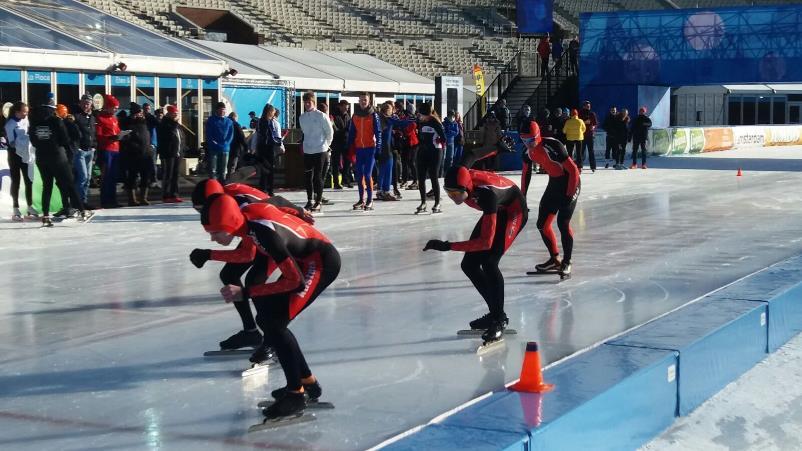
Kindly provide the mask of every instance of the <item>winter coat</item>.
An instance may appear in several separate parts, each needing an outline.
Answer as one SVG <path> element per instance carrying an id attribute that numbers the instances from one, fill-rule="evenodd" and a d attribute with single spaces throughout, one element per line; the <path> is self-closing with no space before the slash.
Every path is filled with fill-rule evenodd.
<path id="1" fill-rule="evenodd" d="M 98 145 L 98 149 L 113 152 L 119 152 L 119 141 L 118 136 L 121 129 L 117 118 L 112 114 L 101 112 L 96 118 L 96 134 Z"/>
<path id="2" fill-rule="evenodd" d="M 240 124 L 236 121 L 232 121 L 234 133 L 233 134 L 233 139 L 231 143 L 230 152 L 237 156 L 239 156 L 247 150 L 247 144 L 245 136 L 242 128 Z"/>
<path id="3" fill-rule="evenodd" d="M 205 126 L 206 148 L 209 153 L 229 153 L 234 133 L 233 121 L 229 118 L 224 116 L 211 115 L 207 120 Z"/>
<path id="4" fill-rule="evenodd" d="M 312 109 L 301 114 L 299 121 L 303 134 L 303 150 L 304 154 L 317 154 L 328 151 L 333 139 L 333 128 L 328 115 L 316 109 Z"/>
<path id="5" fill-rule="evenodd" d="M 448 145 L 454 145 L 456 139 L 460 134 L 460 129 L 459 124 L 447 117 L 443 122 L 443 126 L 445 130 L 446 136 L 446 140 Z"/>
<path id="6" fill-rule="evenodd" d="M 640 114 L 632 123 L 631 132 L 633 140 L 644 141 L 648 139 L 648 129 L 652 127 L 652 122 L 650 118 L 644 114 Z"/>
<path id="7" fill-rule="evenodd" d="M 32 122 L 29 130 L 31 142 L 36 148 L 36 156 L 39 161 L 47 161 L 52 162 L 62 160 L 66 163 L 67 159 L 66 149 L 69 145 L 69 136 L 65 126 L 62 120 L 56 116 L 53 109 L 43 106 L 37 113 L 36 118 Z"/>
<path id="8" fill-rule="evenodd" d="M 541 39 L 539 43 L 537 48 L 537 52 L 543 60 L 548 58 L 551 53 L 551 47 L 549 38 L 546 37 Z"/>
<path id="9" fill-rule="evenodd" d="M 623 117 L 620 113 L 616 117 L 615 121 L 613 124 L 612 131 L 608 130 L 608 134 L 611 135 L 614 142 L 621 144 L 626 144 L 629 140 L 629 128 L 630 116 Z"/>
<path id="10" fill-rule="evenodd" d="M 148 158 L 152 159 L 151 140 L 147 122 L 145 118 L 132 118 L 129 122 L 129 129 L 131 133 L 124 137 L 121 142 L 121 158 L 130 163 L 137 162 L 144 158 Z"/>
<path id="11" fill-rule="evenodd" d="M 355 108 L 355 112 L 351 119 L 347 143 L 349 149 L 352 146 L 358 149 L 363 148 L 381 148 L 381 127 L 378 115 L 371 106 L 363 110 L 357 105 Z"/>
<path id="12" fill-rule="evenodd" d="M 509 109 L 505 106 L 498 105 L 495 109 L 497 118 L 500 126 L 503 130 L 507 130 L 509 127 L 510 114 Z"/>
<path id="13" fill-rule="evenodd" d="M 552 54 L 555 58 L 559 58 L 562 56 L 564 49 L 563 50 L 562 40 L 560 39 L 555 39 L 552 44 Z"/>
<path id="14" fill-rule="evenodd" d="M 567 141 L 583 141 L 586 129 L 585 123 L 577 116 L 573 116 L 566 121 L 563 127 L 563 132 L 565 133 Z"/>
<path id="15" fill-rule="evenodd" d="M 346 147 L 351 120 L 351 116 L 346 112 L 343 114 L 334 115 L 333 128 L 334 134 L 333 136 L 332 147 L 337 150 L 344 151 Z"/>
<path id="16" fill-rule="evenodd" d="M 69 140 L 67 148 L 66 148 L 68 160 L 72 162 L 72 157 L 80 150 L 81 136 L 81 132 L 79 127 L 75 121 L 65 120 L 63 121 L 68 134 Z"/>
<path id="17" fill-rule="evenodd" d="M 166 116 L 161 122 L 157 130 L 158 138 L 158 144 L 157 151 L 160 158 L 176 158 L 181 157 L 186 146 L 186 141 L 183 130 L 178 122 Z"/>
<path id="18" fill-rule="evenodd" d="M 35 160 L 35 149 L 32 144 L 29 134 L 29 130 L 30 124 L 28 118 L 19 120 L 13 115 L 6 123 L 4 128 L 6 135 L 6 139 L 9 147 L 9 151 L 15 152 L 25 164 L 32 164 Z"/>
<path id="19" fill-rule="evenodd" d="M 596 115 L 592 110 L 581 109 L 578 113 L 580 119 L 585 123 L 586 129 L 584 136 L 585 139 L 589 139 L 593 138 L 595 130 L 598 124 Z"/>
<path id="20" fill-rule="evenodd" d="M 98 145 L 96 125 L 96 118 L 91 112 L 87 114 L 82 111 L 75 115 L 75 122 L 80 132 L 80 139 L 79 148 L 82 150 L 87 150 L 96 149 Z"/>
<path id="21" fill-rule="evenodd" d="M 552 115 L 549 120 L 552 132 L 552 137 L 553 137 L 561 141 L 565 141 L 564 126 L 567 119 L 563 116 L 559 116 L 559 117 Z"/>

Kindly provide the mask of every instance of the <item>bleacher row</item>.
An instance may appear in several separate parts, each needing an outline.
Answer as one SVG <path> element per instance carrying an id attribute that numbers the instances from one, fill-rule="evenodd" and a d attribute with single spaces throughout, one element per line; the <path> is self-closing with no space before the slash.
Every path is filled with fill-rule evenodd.
<path id="1" fill-rule="evenodd" d="M 398 0 L 394 2 L 383 0 L 80 0 L 86 3 L 136 24 L 178 37 L 203 37 L 203 30 L 195 29 L 175 19 L 174 12 L 177 7 L 229 10 L 254 28 L 263 37 L 266 44 L 327 50 L 364 52 L 425 76 L 469 73 L 473 64 L 481 63 L 490 79 L 507 64 L 519 50 L 534 52 L 537 40 L 514 37 L 515 24 L 501 12 L 514 16 L 515 1 L 481 0 Z M 577 32 L 580 12 L 657 9 L 674 7 L 703 8 L 712 6 L 791 3 L 795 0 L 556 0 L 554 9 L 555 21 L 569 35 Z"/>

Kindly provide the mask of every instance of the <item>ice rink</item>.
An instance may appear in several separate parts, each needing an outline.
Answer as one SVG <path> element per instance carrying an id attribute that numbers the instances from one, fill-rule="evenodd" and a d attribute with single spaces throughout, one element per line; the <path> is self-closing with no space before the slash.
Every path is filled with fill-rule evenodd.
<path id="1" fill-rule="evenodd" d="M 201 356 L 241 327 L 235 310 L 219 298 L 219 263 L 211 262 L 199 270 L 187 258 L 192 248 L 212 246 L 190 204 L 101 211 L 89 224 L 40 229 L 37 223 L 0 224 L 0 450 L 297 449 L 346 450 L 368 448 L 517 378 L 526 341 L 539 341 L 546 362 L 552 362 L 653 318 L 761 268 L 802 252 L 802 147 L 733 151 L 700 157 L 651 158 L 649 170 L 584 172 L 582 194 L 572 223 L 575 233 L 574 278 L 560 283 L 557 276 L 526 276 L 525 272 L 548 257 L 535 225 L 538 200 L 547 176 L 534 175 L 528 198 L 533 216 L 501 264 L 506 281 L 506 310 L 519 335 L 506 337 L 506 346 L 481 358 L 474 352 L 481 340 L 456 336 L 456 331 L 485 312 L 485 304 L 459 268 L 461 253 L 420 252 L 427 239 L 466 240 L 481 212 L 444 200 L 444 214 L 414 216 L 418 192 L 406 191 L 402 202 L 377 202 L 373 213 L 351 212 L 355 190 L 325 193 L 335 204 L 318 217 L 318 227 L 331 238 L 342 254 L 343 266 L 339 279 L 291 325 L 334 410 L 317 412 L 315 422 L 249 434 L 246 429 L 263 418 L 256 404 L 285 382 L 278 366 L 265 375 L 241 378 L 247 359 L 209 359 Z M 306 194 L 290 191 L 284 197 L 303 204 Z"/>

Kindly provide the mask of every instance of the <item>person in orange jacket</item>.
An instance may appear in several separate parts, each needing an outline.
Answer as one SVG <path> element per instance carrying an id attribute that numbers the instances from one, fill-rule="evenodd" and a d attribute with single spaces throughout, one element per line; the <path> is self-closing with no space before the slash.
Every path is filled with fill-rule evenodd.
<path id="1" fill-rule="evenodd" d="M 370 104 L 370 98 L 368 93 L 362 93 L 359 97 L 359 102 L 352 117 L 348 135 L 348 148 L 355 150 L 356 162 L 354 168 L 355 176 L 359 192 L 359 201 L 353 205 L 354 210 L 373 210 L 373 185 L 372 174 L 377 152 L 381 149 L 381 128 L 379 116 Z M 367 188 L 367 203 L 364 197 Z"/>

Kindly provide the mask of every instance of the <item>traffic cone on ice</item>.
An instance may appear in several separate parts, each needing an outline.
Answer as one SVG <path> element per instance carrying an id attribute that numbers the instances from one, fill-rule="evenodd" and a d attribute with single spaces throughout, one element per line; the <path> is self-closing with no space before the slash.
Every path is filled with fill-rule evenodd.
<path id="1" fill-rule="evenodd" d="M 554 388 L 554 384 L 548 384 L 543 381 L 543 378 L 537 342 L 528 342 L 526 346 L 526 350 L 520 378 L 518 382 L 509 387 L 509 390 L 536 393 L 542 393 L 550 391 Z"/>
<path id="2" fill-rule="evenodd" d="M 743 175 L 742 172 L 741 168 L 739 166 L 737 173 L 737 177 L 741 177 Z"/>

